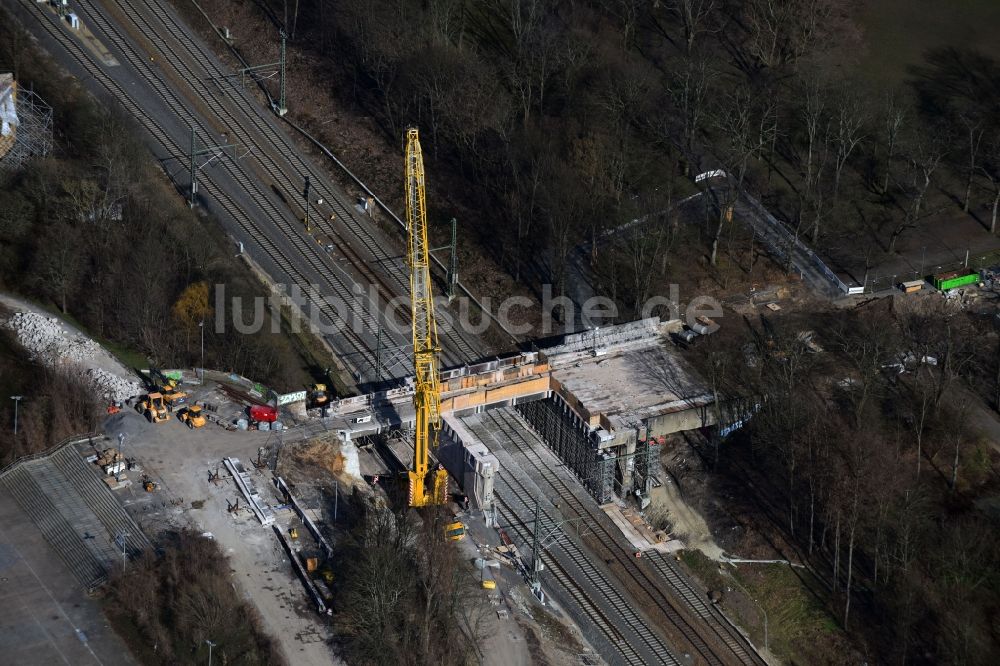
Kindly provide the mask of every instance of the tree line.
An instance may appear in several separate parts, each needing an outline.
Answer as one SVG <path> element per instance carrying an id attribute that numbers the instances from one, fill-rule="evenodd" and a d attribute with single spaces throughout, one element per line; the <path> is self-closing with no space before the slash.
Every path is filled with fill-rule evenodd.
<path id="1" fill-rule="evenodd" d="M 753 413 L 746 428 L 708 453 L 722 472 L 750 478 L 767 505 L 775 524 L 815 575 L 832 614 L 879 662 L 989 664 L 1000 647 L 995 625 L 996 602 L 1000 595 L 1000 551 L 996 515 L 988 506 L 998 487 L 997 453 L 990 447 L 995 436 L 973 428 L 973 414 L 992 400 L 997 370 L 996 335 L 990 326 L 943 301 L 878 301 L 856 311 L 826 313 L 816 317 L 752 321 L 705 344 L 694 357 L 705 377 L 721 395 L 744 398 L 717 410 L 722 423 Z M 809 347 L 803 332 L 815 326 Z"/>
<path id="2" fill-rule="evenodd" d="M 241 596 L 232 582 L 229 561 L 216 542 L 192 531 L 183 530 L 164 533 L 156 553 L 147 551 L 123 570 L 120 566 L 111 577 L 105 601 L 107 613 L 136 656 L 145 664 L 208 663 L 208 641 L 214 642 L 213 659 L 223 664 L 232 663 L 267 666 L 286 663 L 274 641 L 263 632 L 257 610 Z"/>
<path id="3" fill-rule="evenodd" d="M 20 85 L 31 86 L 54 108 L 55 148 L 50 156 L 30 162 L 18 173 L 8 174 L 0 192 L 0 287 L 46 302 L 83 325 L 90 334 L 146 356 L 156 367 L 194 367 L 201 364 L 201 324 L 204 320 L 205 365 L 243 374 L 282 390 L 299 388 L 309 380 L 304 361 L 285 336 L 272 333 L 267 321 L 258 334 L 214 330 L 212 285 L 224 284 L 227 297 L 238 296 L 246 303 L 267 293 L 240 261 L 217 221 L 189 211 L 142 143 L 139 129 L 116 103 L 94 100 L 80 85 L 37 51 L 8 14 L 1 14 L 0 61 L 14 63 Z"/>
<path id="4" fill-rule="evenodd" d="M 300 47 L 325 56 L 339 94 L 375 117 L 394 146 L 408 124 L 420 125 L 437 174 L 434 205 L 464 212 L 469 234 L 513 276 L 534 288 L 545 281 L 564 289 L 571 252 L 588 243 L 590 264 L 606 287 L 626 305 L 640 303 L 651 277 L 654 286 L 674 280 L 699 265 L 711 276 L 746 252 L 745 243 L 719 245 L 734 223 L 724 199 L 700 228 L 684 235 L 668 212 L 680 195 L 695 191 L 690 179 L 697 171 L 722 167 L 730 174 L 730 197 L 744 190 L 758 194 L 795 234 L 819 248 L 847 251 L 872 266 L 897 252 L 899 242 L 928 217 L 955 208 L 975 215 L 992 233 L 1000 206 L 1000 120 L 995 99 L 1000 70 L 992 58 L 958 48 L 931 51 L 905 84 L 885 88 L 871 83 L 858 69 L 857 54 L 865 48 L 855 3 L 845 0 L 664 0 L 656 2 L 629 0 L 499 0 L 308 1 L 269 4 L 274 21 L 284 24 Z M 626 252 L 607 251 L 601 234 L 635 219 L 648 219 L 640 238 L 629 240 Z"/>
<path id="5" fill-rule="evenodd" d="M 396 513 L 384 508 L 377 508 L 357 496 L 354 503 L 359 510 L 351 530 L 338 544 L 337 561 L 341 563 L 336 580 L 334 625 L 348 663 L 362 665 L 423 664 L 462 665 L 483 657 L 480 645 L 483 638 L 486 616 L 493 612 L 482 589 L 475 582 L 471 566 L 462 560 L 455 545 L 445 538 L 444 527 L 452 520 L 444 510 L 423 511 L 418 520 L 413 513 Z"/>

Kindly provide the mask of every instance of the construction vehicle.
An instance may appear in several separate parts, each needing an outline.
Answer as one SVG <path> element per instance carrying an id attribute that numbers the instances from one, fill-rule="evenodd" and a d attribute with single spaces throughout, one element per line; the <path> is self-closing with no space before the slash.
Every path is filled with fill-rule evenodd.
<path id="1" fill-rule="evenodd" d="M 415 385 L 414 402 L 415 410 L 414 469 L 407 473 L 409 506 L 416 507 L 446 504 L 448 492 L 448 474 L 440 465 L 432 472 L 429 459 L 430 449 L 437 446 L 441 424 L 438 361 L 439 348 L 433 301 L 428 239 L 424 173 L 418 130 L 410 127 L 407 131 L 405 162 L 405 181 L 407 236 L 407 260 L 410 280 L 412 335 Z"/>
<path id="2" fill-rule="evenodd" d="M 447 524 L 444 528 L 444 533 L 446 538 L 451 541 L 458 541 L 464 538 L 466 530 L 466 526 L 461 521 L 456 521 Z"/>
<path id="3" fill-rule="evenodd" d="M 169 379 L 166 383 L 160 390 L 163 396 L 164 402 L 169 405 L 174 405 L 174 406 L 185 403 L 188 397 L 187 393 L 178 389 L 176 380 Z"/>
<path id="4" fill-rule="evenodd" d="M 136 405 L 136 410 L 145 416 L 150 423 L 161 423 L 169 420 L 170 416 L 162 394 L 158 392 L 154 392 L 141 397 Z"/>
<path id="5" fill-rule="evenodd" d="M 194 405 L 185 408 L 180 411 L 178 415 L 179 420 L 187 425 L 191 429 L 203 427 L 207 422 L 200 405 Z"/>
<path id="6" fill-rule="evenodd" d="M 308 394 L 310 408 L 321 408 L 327 406 L 329 403 L 330 397 L 326 385 L 317 383 L 313 385 Z"/>

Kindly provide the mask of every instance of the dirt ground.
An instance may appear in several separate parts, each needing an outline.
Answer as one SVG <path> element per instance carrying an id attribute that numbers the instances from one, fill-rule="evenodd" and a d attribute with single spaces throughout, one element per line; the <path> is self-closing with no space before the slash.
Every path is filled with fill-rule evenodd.
<path id="1" fill-rule="evenodd" d="M 703 505 L 706 499 L 704 483 L 701 477 L 701 462 L 681 438 L 672 438 L 660 453 L 663 472 L 660 476 L 661 485 L 652 489 L 650 505 L 645 512 L 655 526 L 666 528 L 673 538 L 681 539 L 687 548 L 699 550 L 712 560 L 719 560 L 723 553 L 703 516 L 690 504 Z"/>
<path id="2" fill-rule="evenodd" d="M 213 424 L 192 431 L 174 418 L 162 424 L 150 424 L 132 409 L 125 409 L 105 422 L 105 432 L 114 440 L 120 432 L 126 435 L 124 455 L 134 459 L 159 486 L 155 492 L 146 493 L 137 484 L 118 492 L 120 499 L 151 539 L 158 531 L 174 527 L 190 527 L 214 538 L 230 558 L 234 579 L 247 599 L 259 609 L 265 630 L 278 642 L 289 664 L 318 665 L 339 663 L 329 644 L 332 637 L 328 622 L 308 604 L 302 587 L 270 527 L 263 527 L 247 510 L 235 515 L 227 510 L 230 505 L 243 500 L 221 461 L 226 456 L 238 457 L 253 477 L 259 492 L 274 505 L 280 504 L 267 475 L 254 469 L 259 447 L 275 444 L 274 432 L 228 431 Z M 209 476 L 216 471 L 220 471 L 218 483 L 209 482 Z M 211 387 L 193 391 L 193 400 Z"/>
<path id="3" fill-rule="evenodd" d="M 869 281 L 879 276 L 888 285 L 894 275 L 897 280 L 911 280 L 921 276 L 955 269 L 963 265 L 968 251 L 971 265 L 978 258 L 1000 249 L 1000 239 L 988 232 L 989 212 L 978 206 L 966 214 L 952 207 L 920 221 L 919 226 L 902 234 L 892 255 L 885 251 L 887 232 L 868 227 L 865 232 L 828 240 L 829 246 L 820 253 L 834 272 L 848 277 L 859 284 L 864 280 L 866 264 L 865 247 L 870 251 L 869 261 L 873 267 L 868 270 Z M 858 246 L 859 239 L 864 242 L 864 249 Z"/>

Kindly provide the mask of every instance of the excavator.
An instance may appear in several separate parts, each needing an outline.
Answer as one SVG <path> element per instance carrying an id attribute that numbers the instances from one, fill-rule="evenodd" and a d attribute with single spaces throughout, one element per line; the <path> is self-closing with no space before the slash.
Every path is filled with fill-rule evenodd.
<path id="1" fill-rule="evenodd" d="M 317 383 L 312 386 L 308 393 L 309 403 L 309 407 L 320 408 L 324 407 L 329 403 L 330 397 L 326 385 Z"/>
<path id="2" fill-rule="evenodd" d="M 150 423 L 161 423 L 169 420 L 170 416 L 162 394 L 158 392 L 154 392 L 141 397 L 136 404 L 136 410 L 145 416 Z"/>
<path id="3" fill-rule="evenodd" d="M 437 447 L 441 425 L 438 361 L 439 348 L 433 300 L 428 238 L 424 170 L 418 130 L 410 127 L 407 131 L 405 175 L 407 238 L 407 262 L 409 270 L 415 387 L 414 400 L 415 411 L 414 462 L 413 470 L 406 472 L 409 507 L 420 507 L 446 504 L 448 495 L 448 473 L 439 464 L 436 469 L 430 470 L 430 449 Z"/>
<path id="4" fill-rule="evenodd" d="M 164 402 L 175 407 L 186 402 L 189 394 L 178 388 L 178 380 L 169 377 L 160 370 L 153 368 L 150 373 L 150 385 L 152 389 L 162 394 Z"/>

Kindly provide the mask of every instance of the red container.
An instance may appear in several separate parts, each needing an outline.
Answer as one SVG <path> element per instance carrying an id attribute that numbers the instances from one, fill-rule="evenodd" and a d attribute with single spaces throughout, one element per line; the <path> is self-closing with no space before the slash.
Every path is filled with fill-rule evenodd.
<path id="1" fill-rule="evenodd" d="M 250 407 L 249 415 L 252 420 L 256 422 L 273 422 L 277 420 L 278 414 L 276 408 L 266 405 L 254 405 Z"/>

